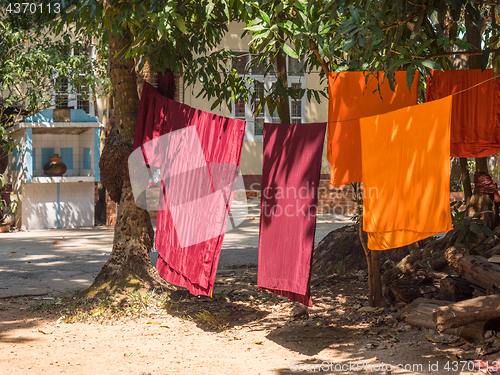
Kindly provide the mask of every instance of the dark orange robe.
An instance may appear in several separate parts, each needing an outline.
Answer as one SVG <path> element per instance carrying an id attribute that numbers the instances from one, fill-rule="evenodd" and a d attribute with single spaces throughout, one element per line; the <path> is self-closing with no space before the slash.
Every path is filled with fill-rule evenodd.
<path id="1" fill-rule="evenodd" d="M 384 74 L 380 72 L 379 81 L 373 76 L 369 76 L 366 84 L 365 72 L 343 72 L 339 73 L 331 72 L 329 76 L 329 105 L 327 151 L 327 156 L 331 166 L 331 184 L 337 186 L 349 183 L 362 181 L 361 152 L 359 118 L 380 114 L 411 105 L 417 104 L 419 75 L 417 72 L 410 91 L 407 86 L 405 71 L 397 71 L 395 75 L 395 92 L 391 90 L 387 79 L 384 80 Z M 356 120 L 344 122 L 337 122 L 351 119 Z M 377 90 L 380 83 L 380 92 Z"/>

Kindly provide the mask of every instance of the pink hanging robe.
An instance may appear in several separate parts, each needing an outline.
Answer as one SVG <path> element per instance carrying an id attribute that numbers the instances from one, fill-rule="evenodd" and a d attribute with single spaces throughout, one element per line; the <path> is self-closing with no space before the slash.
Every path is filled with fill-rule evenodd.
<path id="1" fill-rule="evenodd" d="M 228 214 L 232 199 L 232 185 L 238 173 L 245 130 L 245 122 L 208 113 L 174 101 L 159 94 L 151 85 L 144 83 L 138 117 L 136 141 L 142 138 L 142 142 L 134 142 L 134 148 L 142 146 L 145 164 L 161 168 L 162 181 L 157 220 L 155 246 L 159 253 L 156 267 L 161 277 L 170 283 L 187 288 L 193 295 L 211 295 L 213 289 L 220 252 L 226 228 L 228 224 Z"/>

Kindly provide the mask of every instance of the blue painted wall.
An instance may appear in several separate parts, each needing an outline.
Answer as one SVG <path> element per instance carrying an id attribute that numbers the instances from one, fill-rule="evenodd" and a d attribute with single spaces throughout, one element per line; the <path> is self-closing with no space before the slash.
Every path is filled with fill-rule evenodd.
<path id="1" fill-rule="evenodd" d="M 86 148 L 83 148 L 83 169 L 91 169 L 91 148 Z"/>
<path id="2" fill-rule="evenodd" d="M 27 183 L 32 183 L 33 173 L 34 168 L 33 167 L 33 154 L 32 133 L 32 128 L 27 128 L 26 131 L 26 157 L 25 155 L 26 160 L 25 160 L 27 172 L 26 170 L 26 179 Z"/>
<path id="3" fill-rule="evenodd" d="M 48 158 L 54 156 L 54 148 L 42 148 L 42 169 L 45 164 L 51 160 Z"/>
<path id="4" fill-rule="evenodd" d="M 100 139 L 101 129 L 99 128 L 95 128 L 94 131 L 94 172 L 95 180 L 96 182 L 100 182 L 100 170 L 99 166 L 100 152 Z"/>
<path id="5" fill-rule="evenodd" d="M 62 159 L 60 160 L 66 165 L 67 169 L 73 169 L 73 148 L 61 148 L 60 150 L 61 154 L 60 155 Z"/>

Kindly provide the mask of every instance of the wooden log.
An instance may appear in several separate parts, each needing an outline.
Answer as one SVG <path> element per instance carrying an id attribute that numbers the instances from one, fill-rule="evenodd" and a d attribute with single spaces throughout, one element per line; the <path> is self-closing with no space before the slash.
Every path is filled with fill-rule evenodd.
<path id="1" fill-rule="evenodd" d="M 406 323 L 412 326 L 429 329 L 436 330 L 436 322 L 434 322 L 433 317 L 434 311 L 438 309 L 441 306 L 436 304 L 430 303 L 422 303 L 410 313 L 405 319 Z"/>
<path id="2" fill-rule="evenodd" d="M 401 321 L 405 321 L 409 314 L 415 310 L 419 305 L 424 304 L 434 304 L 438 306 L 445 306 L 451 303 L 450 302 L 420 297 L 404 307 L 393 314 L 392 313 L 393 317 Z"/>
<path id="3" fill-rule="evenodd" d="M 460 252 L 454 247 L 450 247 L 444 255 L 450 264 L 458 268 L 458 272 L 466 278 L 470 282 L 480 287 L 485 289 L 490 293 L 500 293 L 500 265 L 488 262 L 488 260 L 480 256 L 467 255 Z"/>
<path id="4" fill-rule="evenodd" d="M 471 299 L 454 303 L 447 306 L 443 306 L 436 309 L 433 315 L 433 319 L 436 323 L 436 327 L 439 332 L 441 332 L 451 328 L 459 327 L 476 322 L 489 320 L 500 317 L 500 294 L 495 294 Z"/>
<path id="5" fill-rule="evenodd" d="M 414 306 L 406 317 L 405 322 L 415 327 L 437 330 L 437 326 L 433 319 L 433 314 L 437 309 L 451 303 L 438 300 L 430 300 L 421 298 L 417 300 L 423 301 L 416 306 Z M 460 327 L 450 329 L 443 332 L 452 335 L 459 336 L 471 341 L 480 340 L 482 339 L 485 325 L 488 322 L 483 321 L 477 322 Z"/>
<path id="6" fill-rule="evenodd" d="M 421 297 L 430 298 L 434 298 L 439 292 L 439 288 L 435 285 L 439 283 L 435 279 L 428 277 L 407 274 L 397 281 L 387 285 L 386 286 L 385 294 L 394 301 L 409 303 L 416 299 Z"/>
<path id="7" fill-rule="evenodd" d="M 499 252 L 500 254 L 500 244 L 497 245 L 493 247 L 489 250 L 481 254 L 482 257 L 488 258 L 492 256 L 497 255 Z"/>
<path id="8" fill-rule="evenodd" d="M 459 277 L 453 277 L 449 276 L 440 280 L 440 291 L 439 296 L 441 299 L 453 302 L 456 302 L 468 299 L 473 298 L 474 288 L 471 283 L 467 280 Z"/>

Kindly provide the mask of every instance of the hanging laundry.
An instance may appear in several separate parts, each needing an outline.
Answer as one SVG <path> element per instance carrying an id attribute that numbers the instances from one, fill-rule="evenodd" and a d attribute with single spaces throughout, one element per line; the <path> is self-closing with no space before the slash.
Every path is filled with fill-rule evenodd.
<path id="1" fill-rule="evenodd" d="M 373 250 L 384 250 L 404 246 L 438 233 L 449 231 L 452 227 L 449 198 L 450 186 L 450 127 L 452 104 L 452 96 L 424 104 L 408 107 L 384 114 L 360 119 L 363 172 L 363 211 L 363 229 L 368 233 L 368 247 Z"/>
<path id="2" fill-rule="evenodd" d="M 258 272 L 258 286 L 306 305 L 312 306 L 310 295 L 310 274 L 315 231 L 321 160 L 326 127 L 326 123 L 302 124 L 276 124 L 264 123 L 263 144 L 264 148 L 261 193 L 261 206 Z"/>
<path id="3" fill-rule="evenodd" d="M 218 261 L 225 231 L 228 224 L 228 214 L 232 200 L 233 184 L 238 173 L 245 130 L 245 122 L 241 120 L 231 119 L 205 112 L 174 101 L 160 95 L 151 85 L 144 83 L 139 111 L 137 128 L 142 134 L 136 134 L 136 139 L 142 138 L 143 162 L 153 167 L 160 167 L 162 179 L 155 244 L 159 256 L 156 267 L 161 277 L 173 284 L 185 287 L 194 295 L 211 295 L 215 279 Z M 147 183 L 147 171 L 136 168 L 139 174 L 136 182 L 132 181 L 133 186 Z"/>
<path id="4" fill-rule="evenodd" d="M 486 194 L 490 195 L 490 196 L 497 206 L 500 205 L 500 196 L 497 185 L 493 181 L 491 175 L 485 172 L 475 172 L 474 177 L 474 185 L 479 191 L 481 195 L 486 195 Z"/>
<path id="5" fill-rule="evenodd" d="M 466 70 L 432 71 L 427 80 L 427 86 L 426 101 L 436 100 L 453 94 L 453 105 L 451 125 L 451 156 L 466 158 L 467 157 L 482 157 L 495 154 L 500 152 L 500 79 L 492 79 L 494 75 L 492 68 L 482 71 L 478 69 Z"/>
<path id="6" fill-rule="evenodd" d="M 162 131 L 158 124 L 156 127 L 151 113 L 149 113 L 149 119 L 145 118 L 137 122 L 136 130 L 134 138 L 133 148 L 134 150 L 146 143 L 161 135 Z M 175 91 L 175 75 L 171 72 L 166 72 L 165 74 L 157 73 L 158 93 L 162 96 L 166 97 L 170 99 L 174 99 Z M 141 106 L 139 111 L 141 111 L 144 94 L 141 94 Z M 143 89 L 147 86 L 144 82 Z M 147 116 L 147 111 L 142 116 Z M 146 161 L 148 160 L 145 154 L 144 156 Z M 141 113 L 139 113 L 139 119 L 141 117 Z"/>
<path id="7" fill-rule="evenodd" d="M 382 72 L 379 76 L 379 80 L 373 76 L 368 76 L 368 83 L 364 72 L 343 72 L 339 73 L 329 72 L 329 100 L 327 157 L 331 165 L 331 185 L 338 186 L 349 183 L 362 181 L 361 150 L 359 123 L 359 118 L 380 114 L 411 105 L 417 104 L 418 92 L 419 73 L 417 71 L 410 91 L 407 86 L 405 71 L 399 71 L 395 73 L 395 93 L 390 87 L 388 81 Z"/>

